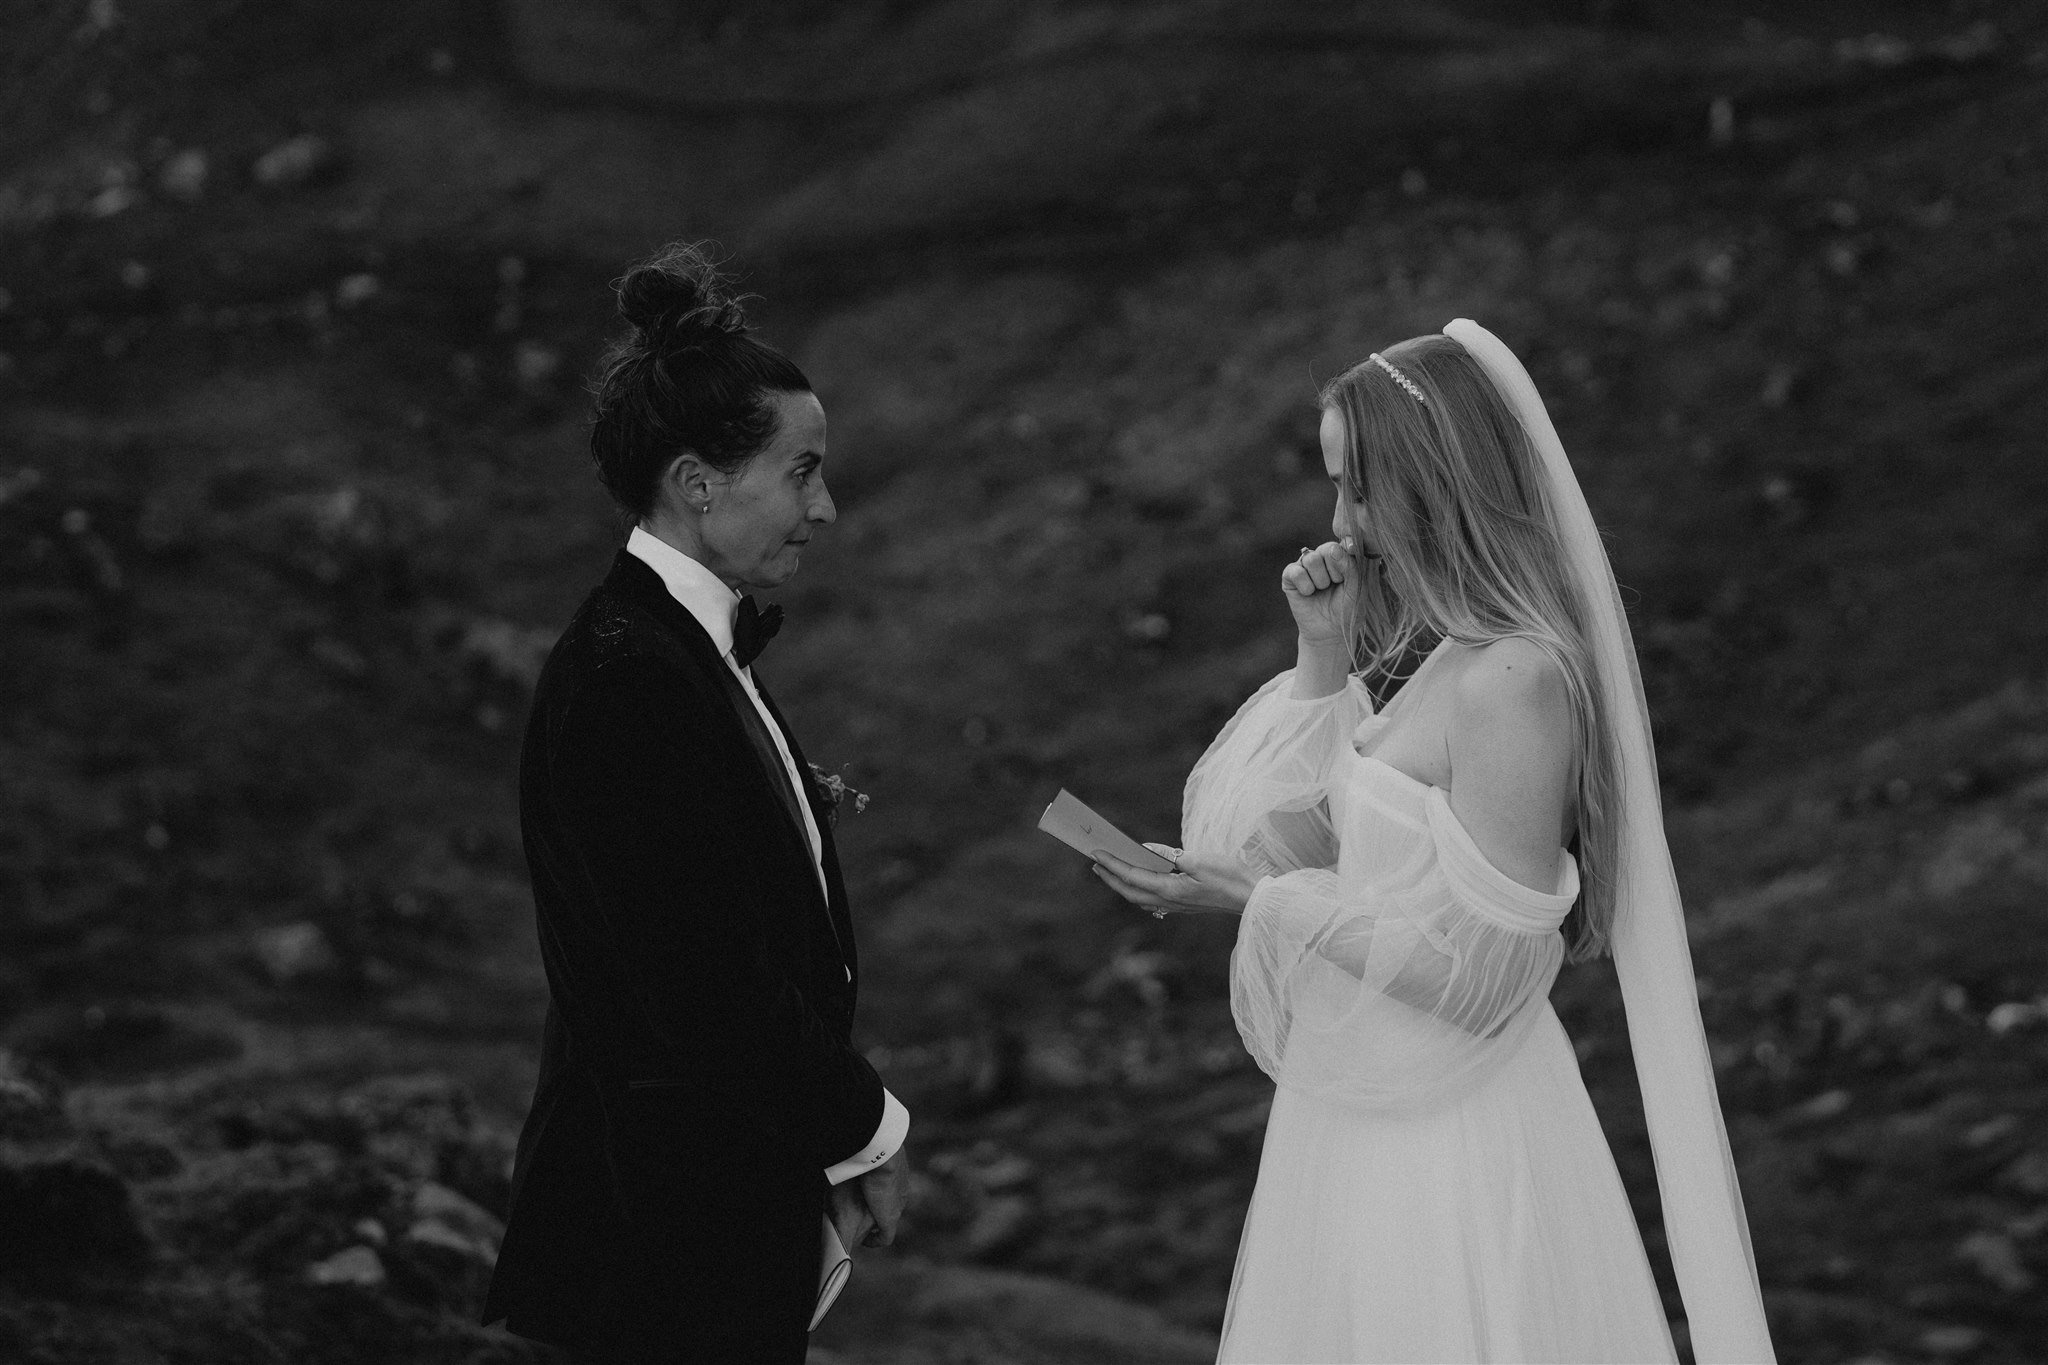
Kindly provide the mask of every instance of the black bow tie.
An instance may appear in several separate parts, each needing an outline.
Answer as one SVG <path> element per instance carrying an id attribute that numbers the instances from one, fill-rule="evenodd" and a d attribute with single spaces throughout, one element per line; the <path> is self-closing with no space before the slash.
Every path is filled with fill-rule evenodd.
<path id="1" fill-rule="evenodd" d="M 779 604 L 771 605 L 764 611 L 758 609 L 753 598 L 749 595 L 740 597 L 733 629 L 734 642 L 732 652 L 736 664 L 742 668 L 748 667 L 780 629 L 783 621 L 783 610 Z"/>

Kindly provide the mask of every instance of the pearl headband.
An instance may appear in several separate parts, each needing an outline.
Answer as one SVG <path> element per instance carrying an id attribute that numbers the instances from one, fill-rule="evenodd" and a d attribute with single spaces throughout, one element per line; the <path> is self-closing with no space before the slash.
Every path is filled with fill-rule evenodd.
<path id="1" fill-rule="evenodd" d="M 1401 371 L 1376 351 L 1367 358 L 1386 372 L 1419 403 L 1427 407 L 1427 400 L 1421 390 Z"/>

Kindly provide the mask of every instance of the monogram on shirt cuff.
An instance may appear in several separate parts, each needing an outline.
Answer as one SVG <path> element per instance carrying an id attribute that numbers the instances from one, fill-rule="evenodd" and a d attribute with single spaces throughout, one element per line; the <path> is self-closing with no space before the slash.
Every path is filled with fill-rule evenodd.
<path id="1" fill-rule="evenodd" d="M 893 1094 L 884 1089 L 884 1113 L 873 1138 L 861 1151 L 827 1169 L 826 1174 L 829 1183 L 837 1185 L 885 1164 L 900 1148 L 907 1136 L 909 1121 L 908 1111 Z"/>

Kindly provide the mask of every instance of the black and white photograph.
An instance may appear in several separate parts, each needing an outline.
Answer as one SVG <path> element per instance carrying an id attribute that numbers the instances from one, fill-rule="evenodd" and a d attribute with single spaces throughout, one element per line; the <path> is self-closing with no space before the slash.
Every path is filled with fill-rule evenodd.
<path id="1" fill-rule="evenodd" d="M 2010 0 L 16 0 L 0 5 L 0 1365 L 2039 1365 L 2048 1350 L 2048 9 Z"/>

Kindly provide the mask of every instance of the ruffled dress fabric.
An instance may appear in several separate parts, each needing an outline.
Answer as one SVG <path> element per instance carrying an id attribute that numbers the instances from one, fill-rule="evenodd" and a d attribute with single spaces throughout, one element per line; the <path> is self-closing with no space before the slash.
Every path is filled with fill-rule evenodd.
<path id="1" fill-rule="evenodd" d="M 1316 702 L 1291 698 L 1291 671 L 1267 684 L 1239 711 L 1189 777 L 1182 840 L 1191 851 L 1239 853 L 1265 874 L 1246 909 L 1230 966 L 1233 1010 L 1248 1050 L 1278 1086 L 1234 1276 L 1219 1359 L 1228 1362 L 1646 1362 L 1675 1360 L 1672 1339 L 1632 1213 L 1568 1040 L 1546 998 L 1563 956 L 1558 928 L 1579 892 L 1576 864 L 1560 849 L 1556 892 L 1530 890 L 1493 868 L 1455 816 L 1444 793 L 1356 750 L 1383 723 L 1360 685 Z"/>

